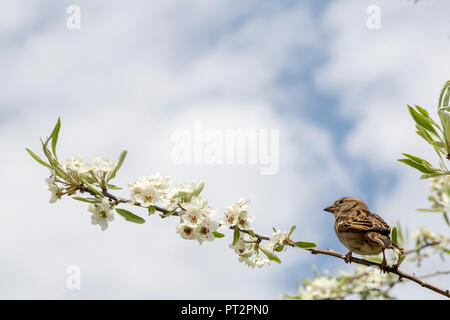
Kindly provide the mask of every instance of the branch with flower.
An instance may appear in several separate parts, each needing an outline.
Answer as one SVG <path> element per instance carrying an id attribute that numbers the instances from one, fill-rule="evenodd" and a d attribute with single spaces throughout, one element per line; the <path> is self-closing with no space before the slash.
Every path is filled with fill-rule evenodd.
<path id="1" fill-rule="evenodd" d="M 65 196 L 88 204 L 87 210 L 92 213 L 91 218 L 91 223 L 100 227 L 102 231 L 106 230 L 117 214 L 129 222 L 140 224 L 144 223 L 145 219 L 131 212 L 130 207 L 135 206 L 145 209 L 148 215 L 153 215 L 159 212 L 161 218 L 178 217 L 179 221 L 175 231 L 185 240 L 196 240 L 200 244 L 226 236 L 219 231 L 228 229 L 233 231 L 233 239 L 230 246 L 239 257 L 239 261 L 252 268 L 256 267 L 260 268 L 273 262 L 280 263 L 281 259 L 276 255 L 288 246 L 306 249 L 317 246 L 313 242 L 297 241 L 290 240 L 296 226 L 287 231 L 281 231 L 274 228 L 271 236 L 264 236 L 255 232 L 251 224 L 255 218 L 248 214 L 251 204 L 249 200 L 240 199 L 224 209 L 224 216 L 218 220 L 213 219 L 218 211 L 209 205 L 207 199 L 200 196 L 205 184 L 193 182 L 189 184 L 177 183 L 172 189 L 170 177 L 157 174 L 151 176 L 138 178 L 134 182 L 127 184 L 131 198 L 127 199 L 114 195 L 112 192 L 121 188 L 111 183 L 124 162 L 127 154 L 127 150 L 123 150 L 115 163 L 99 157 L 87 163 L 81 156 L 74 156 L 61 161 L 58 157 L 56 150 L 61 123 L 59 118 L 49 137 L 45 141 L 41 140 L 43 152 L 47 160 L 46 162 L 29 149 L 25 149 L 38 163 L 48 168 L 50 172 L 50 176 L 46 179 L 47 187 L 51 194 L 49 202 L 54 203 Z"/>
<path id="2" fill-rule="evenodd" d="M 394 299 L 391 291 L 397 284 L 404 283 L 405 279 L 411 280 L 428 289 L 445 296 L 450 297 L 450 290 L 442 289 L 428 282 L 424 281 L 424 279 L 450 274 L 450 270 L 438 271 L 421 276 L 406 273 L 392 268 L 388 268 L 387 272 L 380 272 L 379 267 L 382 259 L 378 257 L 366 257 L 362 259 L 352 257 L 351 261 L 359 265 L 352 274 L 347 273 L 342 271 L 338 271 L 339 276 L 332 276 L 327 269 L 321 274 L 315 271 L 312 279 L 304 278 L 302 282 L 297 284 L 298 290 L 298 294 L 284 294 L 282 298 L 295 300 L 312 299 L 343 299 L 357 296 L 361 299 L 365 300 L 370 299 Z M 432 257 L 427 251 L 430 249 L 435 253 L 439 253 L 444 261 L 444 253 L 450 254 L 450 238 L 442 234 L 436 234 L 427 229 L 422 227 L 416 232 L 411 237 L 415 244 L 413 248 L 404 252 L 407 261 L 417 262 L 418 267 L 425 258 Z M 345 260 L 345 255 L 329 249 L 310 248 L 309 251 L 314 254 L 323 254 L 339 258 Z M 405 247 L 408 242 L 400 225 L 395 226 L 396 240 L 400 246 Z M 397 258 L 393 253 L 388 260 L 388 265 L 393 265 Z"/>
<path id="3" fill-rule="evenodd" d="M 112 194 L 112 190 L 120 190 L 121 188 L 111 183 L 124 162 L 128 151 L 122 151 L 117 161 L 111 162 L 99 157 L 90 162 L 86 162 L 79 156 L 70 157 L 64 161 L 57 158 L 56 147 L 61 123 L 59 119 L 49 138 L 42 142 L 43 152 L 49 162 L 44 161 L 31 150 L 25 149 L 36 161 L 50 170 L 50 176 L 46 179 L 47 187 L 51 194 L 50 200 L 52 204 L 65 196 L 88 204 L 88 211 L 92 213 L 90 222 L 105 231 L 114 219 L 116 213 L 127 221 L 139 224 L 145 223 L 145 219 L 119 206 L 134 206 L 145 209 L 149 216 L 159 212 L 161 218 L 178 217 L 180 221 L 175 230 L 184 240 L 198 240 L 199 244 L 226 236 L 218 228 L 233 230 L 233 239 L 230 246 L 239 257 L 239 261 L 253 268 L 269 265 L 271 261 L 282 263 L 277 254 L 289 246 L 308 250 L 312 253 L 329 255 L 344 259 L 344 255 L 333 251 L 316 248 L 315 242 L 294 241 L 290 238 L 297 227 L 293 226 L 289 231 L 281 231 L 274 228 L 271 236 L 256 233 L 251 225 L 255 217 L 248 214 L 251 205 L 249 200 L 242 199 L 225 208 L 223 217 L 218 221 L 213 219 L 217 212 L 205 199 L 200 196 L 205 184 L 192 182 L 190 184 L 178 183 L 172 189 L 170 177 L 158 174 L 140 178 L 129 184 L 130 200 Z M 389 273 L 400 274 L 401 271 L 370 261 L 353 257 L 350 261 L 369 266 L 376 266 Z M 402 273 L 405 277 L 421 284 L 422 280 L 410 275 Z M 434 287 L 430 285 L 426 286 L 436 291 Z"/>
<path id="4" fill-rule="evenodd" d="M 450 298 L 450 292 L 422 280 L 424 279 L 449 274 L 450 270 L 444 271 L 438 271 L 419 277 L 396 270 L 390 270 L 390 274 L 383 274 L 374 269 L 367 269 L 380 263 L 378 258 L 370 258 L 364 259 L 352 258 L 352 262 L 362 265 L 351 275 L 341 272 L 339 276 L 331 276 L 327 273 L 320 274 L 315 271 L 313 279 L 304 279 L 302 283 L 298 284 L 298 293 L 294 295 L 286 294 L 282 297 L 289 299 L 342 299 L 352 295 L 358 295 L 362 299 L 392 299 L 390 291 L 397 284 L 402 282 L 406 278 L 445 296 Z M 432 202 L 431 208 L 416 210 L 422 212 L 434 212 L 441 213 L 446 224 L 450 226 L 448 215 L 450 207 L 450 172 L 447 167 L 444 159 L 450 160 L 450 81 L 446 81 L 441 91 L 438 102 L 438 113 L 440 120 L 440 124 L 433 120 L 427 110 L 419 106 L 407 106 L 410 114 L 415 122 L 416 132 L 419 136 L 432 146 L 438 156 L 440 163 L 439 168 L 433 166 L 427 161 L 419 157 L 410 154 L 404 153 L 405 158 L 398 160 L 422 172 L 421 179 L 431 179 L 431 193 L 428 199 Z M 449 252 L 450 239 L 448 235 L 434 233 L 426 227 L 422 227 L 413 234 L 414 247 L 406 251 L 403 258 L 410 262 L 415 262 L 419 268 L 425 259 L 438 254 L 443 261 Z M 407 244 L 408 237 L 403 236 L 402 229 L 399 224 L 393 228 L 391 237 L 393 241 L 403 247 Z M 324 254 L 345 260 L 345 255 L 334 251 L 315 248 L 310 248 L 311 253 Z M 391 256 L 391 264 L 393 260 Z"/>

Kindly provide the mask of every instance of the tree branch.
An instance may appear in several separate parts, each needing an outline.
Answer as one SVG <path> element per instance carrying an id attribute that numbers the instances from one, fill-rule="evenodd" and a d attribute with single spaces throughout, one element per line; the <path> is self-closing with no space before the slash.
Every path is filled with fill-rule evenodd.
<path id="1" fill-rule="evenodd" d="M 391 266 L 386 266 L 382 268 L 381 264 L 363 259 L 354 257 L 350 257 L 350 261 L 358 264 L 369 266 L 378 266 L 381 270 L 395 274 L 399 276 L 399 279 L 403 278 L 408 279 L 428 289 L 445 296 L 450 298 L 450 291 L 447 289 L 442 289 L 425 281 L 414 275 L 406 273 Z M 322 254 L 331 256 L 345 260 L 346 256 L 342 254 L 329 249 L 311 248 L 307 250 L 314 254 Z"/>
<path id="2" fill-rule="evenodd" d="M 386 266 L 382 268 L 381 264 L 359 258 L 351 257 L 349 261 L 359 264 L 369 266 L 378 266 L 382 271 L 393 273 L 399 276 L 399 279 L 405 278 L 417 283 L 423 287 L 450 298 L 450 291 L 446 289 L 442 289 L 438 287 L 426 282 L 414 275 L 408 274 L 393 267 Z M 309 251 L 313 254 L 322 254 L 331 256 L 345 260 L 346 256 L 342 254 L 329 249 L 311 248 L 307 249 L 304 249 Z M 110 193 L 106 189 L 101 192 L 104 196 L 117 203 L 127 203 L 142 207 L 140 204 L 132 202 L 126 199 L 118 197 Z M 418 248 L 406 251 L 405 254 L 416 252 L 424 248 L 435 245 L 441 242 L 433 242 L 424 245 Z M 86 192 L 96 196 L 95 192 L 81 184 L 77 187 L 80 192 Z M 270 240 L 269 236 L 253 233 L 253 235 L 257 238 L 259 243 L 263 240 Z M 156 206 L 154 206 L 156 211 L 166 214 L 170 213 L 169 210 Z M 295 247 L 294 242 L 292 241 L 285 244 L 292 247 Z M 249 231 L 239 229 L 241 232 L 252 235 Z M 230 229 L 234 230 L 236 226 L 231 226 Z M 174 213 L 173 216 L 178 216 L 178 213 Z"/>

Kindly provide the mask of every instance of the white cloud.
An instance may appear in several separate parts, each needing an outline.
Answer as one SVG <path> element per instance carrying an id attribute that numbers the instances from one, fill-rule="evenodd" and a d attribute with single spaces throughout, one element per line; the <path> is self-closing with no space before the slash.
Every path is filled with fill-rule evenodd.
<path id="1" fill-rule="evenodd" d="M 354 122 L 343 142 L 343 151 L 349 159 L 361 161 L 370 164 L 370 168 L 384 174 L 388 172 L 397 180 L 393 190 L 381 190 L 376 196 L 375 210 L 383 215 L 392 223 L 397 219 L 412 230 L 424 225 L 438 232 L 448 233 L 448 228 L 440 215 L 417 213 L 415 209 L 430 206 L 427 202 L 428 182 L 418 180 L 420 174 L 396 161 L 403 152 L 420 155 L 437 163 L 435 152 L 415 134 L 414 124 L 406 109 L 406 104 L 416 104 L 429 108 L 433 116 L 436 116 L 437 100 L 441 87 L 448 78 L 450 69 L 447 62 L 450 45 L 449 39 L 450 29 L 447 13 L 450 7 L 442 2 L 424 1 L 416 4 L 398 1 L 378 1 L 377 5 L 381 8 L 381 29 L 377 31 L 366 29 L 366 8 L 373 3 L 369 1 L 336 1 L 329 7 L 323 17 L 323 23 L 331 39 L 327 48 L 329 59 L 316 74 L 316 82 L 323 90 L 337 93 L 341 101 L 339 108 L 341 114 Z M 437 298 L 436 295 L 424 295 L 422 289 L 414 290 L 414 285 L 408 285 L 395 290 L 399 297 L 412 298 Z M 425 266 L 421 272 L 427 273 L 443 263 L 436 262 Z M 442 277 L 439 284 L 448 286 L 450 282 Z M 372 184 L 371 180 L 363 183 Z"/>
<path id="2" fill-rule="evenodd" d="M 129 148 L 129 155 L 116 183 L 122 186 L 140 176 L 158 172 L 172 176 L 175 181 L 206 180 L 204 194 L 219 211 L 241 197 L 252 199 L 256 229 L 268 234 L 273 225 L 286 230 L 296 223 L 298 240 L 324 242 L 325 234 L 313 232 L 321 221 L 328 221 L 321 210 L 340 188 L 347 187 L 348 175 L 333 156 L 329 133 L 302 120 L 278 113 L 270 101 L 265 102 L 265 94 L 274 89 L 273 80 L 293 56 L 293 50 L 314 45 L 315 33 L 298 33 L 304 29 L 313 30 L 309 9 L 299 6 L 285 10 L 277 7 L 259 12 L 247 3 L 236 5 L 198 2 L 192 7 L 179 7 L 179 2 L 161 2 L 144 5 L 116 3 L 100 5 L 80 3 L 82 19 L 80 32 L 65 30 L 65 7 L 43 10 L 52 17 L 41 29 L 16 28 L 23 31 L 21 42 L 10 42 L 2 54 L 1 67 L 9 76 L 0 78 L 4 90 L 1 105 L 13 115 L 0 124 L 2 147 L 9 151 L 2 156 L 0 174 L 2 195 L 9 201 L 3 207 L 0 256 L 2 286 L 0 298 L 274 298 L 286 290 L 286 276 L 293 285 L 299 275 L 290 271 L 302 261 L 306 270 L 310 269 L 312 256 L 300 250 L 281 255 L 284 263 L 264 270 L 251 270 L 240 264 L 232 250 L 227 247 L 230 237 L 201 245 L 183 240 L 175 232 L 176 220 L 150 217 L 145 225 L 129 224 L 117 218 L 105 233 L 92 225 L 85 205 L 66 199 L 50 206 L 43 180 L 48 173 L 26 156 L 24 146 L 39 152 L 38 138 L 48 133 L 59 114 L 62 118 L 59 154 L 65 157 L 78 153 L 89 159 L 99 155 L 116 158 L 123 147 Z M 257 166 L 176 166 L 170 161 L 171 132 L 179 127 L 190 129 L 193 121 L 200 121 L 208 128 L 231 128 L 280 129 L 280 171 L 276 176 L 261 176 Z M 66 266 L 80 265 L 82 277 L 80 291 L 66 290 Z"/>

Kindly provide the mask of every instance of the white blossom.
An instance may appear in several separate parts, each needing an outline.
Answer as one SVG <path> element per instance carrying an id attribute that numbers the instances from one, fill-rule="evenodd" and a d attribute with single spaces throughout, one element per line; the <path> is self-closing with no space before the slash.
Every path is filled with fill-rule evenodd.
<path id="1" fill-rule="evenodd" d="M 250 207 L 250 200 L 240 199 L 240 200 L 225 208 L 225 212 L 224 217 L 220 220 L 221 228 L 228 229 L 233 226 L 237 226 L 243 230 L 252 230 L 250 223 L 254 220 L 254 216 L 248 216 L 247 212 Z"/>
<path id="2" fill-rule="evenodd" d="M 164 197 L 166 194 L 170 185 L 170 177 L 157 174 L 149 177 L 143 177 L 138 179 L 134 182 L 129 184 L 129 188 L 131 193 L 131 197 L 132 201 L 141 205 L 142 206 L 147 207 L 153 204 L 156 204 L 164 201 Z"/>
<path id="3" fill-rule="evenodd" d="M 194 227 L 201 223 L 206 218 L 215 215 L 215 209 L 209 206 L 208 205 L 207 199 L 197 197 L 193 197 L 189 203 L 182 203 L 181 206 L 183 210 L 180 212 L 182 221 L 190 226 Z"/>
<path id="4" fill-rule="evenodd" d="M 192 240 L 196 238 L 195 230 L 196 229 L 192 227 L 187 225 L 184 223 L 180 223 L 177 225 L 176 232 L 179 233 L 182 237 L 183 238 L 188 240 Z"/>
<path id="5" fill-rule="evenodd" d="M 201 245 L 205 240 L 208 241 L 213 241 L 215 238 L 213 232 L 216 231 L 219 226 L 218 222 L 214 220 L 208 219 L 210 218 L 206 218 L 202 220 L 202 221 L 195 229 L 195 234 L 196 238 Z"/>
<path id="6" fill-rule="evenodd" d="M 106 230 L 108 226 L 108 222 L 109 222 L 113 221 L 114 217 L 113 211 L 112 210 L 113 206 L 109 200 L 108 198 L 104 198 L 103 197 L 102 202 L 90 205 L 88 208 L 88 211 L 92 212 L 91 221 L 92 225 L 96 225 L 98 224 L 101 228 L 102 231 Z"/>
<path id="7" fill-rule="evenodd" d="M 196 190 L 198 186 L 194 181 L 189 184 L 181 183 L 177 183 L 174 189 L 163 192 L 163 201 L 165 206 L 167 210 L 171 211 L 179 207 L 179 206 L 183 201 L 185 196 L 189 195 Z"/>
<path id="8" fill-rule="evenodd" d="M 310 283 L 304 286 L 299 286 L 299 295 L 301 299 L 309 300 L 318 299 L 334 299 L 339 297 L 337 291 L 339 283 L 335 278 L 329 277 L 331 278 L 323 277 L 318 277 L 313 279 Z"/>
<path id="9" fill-rule="evenodd" d="M 50 177 L 46 178 L 47 188 L 51 193 L 51 197 L 49 201 L 50 203 L 54 203 L 61 198 L 63 190 L 62 188 L 57 185 L 55 181 L 56 179 L 56 174 L 54 170 L 50 170 Z"/>
<path id="10" fill-rule="evenodd" d="M 270 237 L 269 243 L 267 244 L 267 248 L 273 250 L 276 246 L 280 245 L 284 245 L 286 240 L 289 239 L 289 232 L 285 231 L 281 231 L 277 230 L 277 231 L 273 233 Z"/>

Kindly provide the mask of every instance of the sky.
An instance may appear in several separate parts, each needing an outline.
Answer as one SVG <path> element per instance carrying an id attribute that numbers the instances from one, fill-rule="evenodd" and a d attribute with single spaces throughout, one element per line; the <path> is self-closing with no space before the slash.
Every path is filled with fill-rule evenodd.
<path id="1" fill-rule="evenodd" d="M 221 217 L 223 208 L 242 198 L 251 199 L 255 230 L 270 235 L 273 226 L 284 231 L 296 224 L 295 240 L 316 242 L 319 247 L 346 252 L 333 233 L 333 217 L 321 210 L 342 196 L 362 197 L 371 209 L 392 225 L 399 221 L 412 232 L 422 225 L 446 235 L 449 231 L 440 215 L 416 212 L 417 208 L 428 207 L 429 182 L 418 179 L 420 174 L 396 161 L 404 151 L 437 162 L 432 150 L 417 137 L 405 105 L 415 104 L 428 108 L 435 117 L 439 91 L 449 76 L 450 22 L 447 14 L 450 4 L 446 0 L 396 1 L 224 1 L 61 1 L 40 1 L 1 1 L 0 10 L 0 139 L 1 143 L 0 190 L 2 197 L 0 244 L 0 299 L 278 299 L 282 293 L 295 293 L 297 281 L 313 275 L 313 270 L 350 271 L 356 266 L 344 264 L 341 260 L 292 249 L 279 254 L 283 263 L 252 270 L 241 263 L 229 247 L 233 233 L 224 231 L 227 237 L 203 244 L 184 240 L 175 232 L 177 220 L 148 217 L 143 225 L 129 223 L 117 217 L 104 232 L 91 224 L 87 205 L 67 198 L 50 205 L 45 183 L 49 171 L 35 163 L 25 152 L 25 147 L 40 152 L 39 138 L 48 136 L 59 116 L 62 124 L 57 153 L 63 158 L 78 154 L 88 160 L 100 155 L 114 160 L 125 147 L 129 154 L 114 183 L 124 187 L 139 177 L 159 173 L 170 176 L 174 182 L 205 181 L 203 194 Z M 180 164 L 172 160 L 173 133 L 180 129 L 191 133 L 199 122 L 204 130 L 279 130 L 278 170 L 272 175 L 262 175 L 259 164 Z M 437 299 L 436 295 L 410 282 L 395 287 L 394 296 L 405 299 Z M 412 264 L 403 264 L 404 271 L 425 273 L 446 267 L 439 259 L 432 259 L 419 270 Z M 77 265 L 81 273 L 80 290 L 67 289 L 67 267 Z M 77 5 L 80 10 L 80 29 L 67 28 L 68 6 Z M 380 9 L 380 29 L 369 29 L 367 8 L 374 4 Z M 432 280 L 444 287 L 450 287 L 448 275 Z M 125 187 L 117 193 L 124 197 L 130 196 Z"/>

